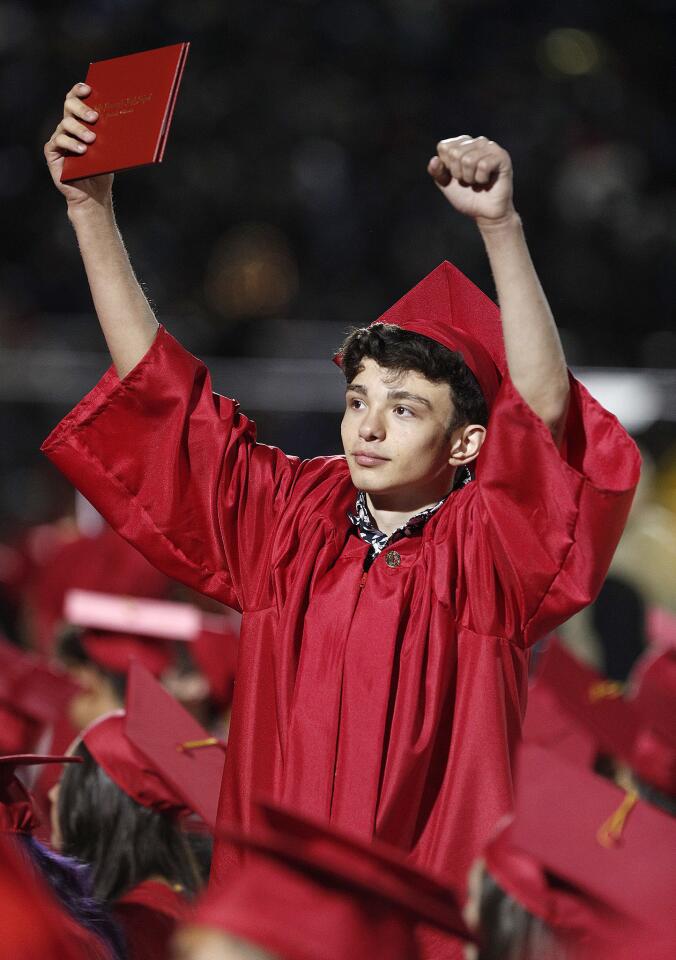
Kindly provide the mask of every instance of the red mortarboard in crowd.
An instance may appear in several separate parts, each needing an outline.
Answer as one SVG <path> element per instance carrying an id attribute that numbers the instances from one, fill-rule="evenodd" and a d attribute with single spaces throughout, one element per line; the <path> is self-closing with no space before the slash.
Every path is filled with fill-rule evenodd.
<path id="1" fill-rule="evenodd" d="M 207 680 L 211 699 L 217 707 L 224 708 L 228 706 L 232 698 L 236 674 L 239 634 L 230 618 L 212 616 L 204 621 L 210 625 L 204 626 L 195 636 L 191 651 L 195 663 Z"/>
<path id="2" fill-rule="evenodd" d="M 46 651 L 52 650 L 56 625 L 61 620 L 65 594 L 70 589 L 103 590 L 118 594 L 146 597 L 166 597 L 170 581 L 147 561 L 139 552 L 109 527 L 105 527 L 99 535 L 92 537 L 83 536 L 64 545 L 36 574 L 26 596 L 33 610 L 39 649 Z"/>
<path id="3" fill-rule="evenodd" d="M 255 826 L 245 832 L 234 828 L 227 831 L 228 838 L 246 851 L 245 861 L 222 892 L 206 897 L 197 909 L 196 922 L 248 940 L 290 960 L 374 960 L 412 960 L 418 956 L 413 933 L 415 924 L 429 924 L 468 942 L 475 940 L 463 921 L 458 895 L 445 884 L 412 868 L 402 853 L 376 841 L 368 844 L 328 825 L 312 821 L 268 803 L 256 804 Z"/>
<path id="4" fill-rule="evenodd" d="M 514 817 L 489 844 L 485 852 L 486 867 L 502 888 L 532 913 L 545 921 L 567 941 L 599 945 L 589 956 L 619 956 L 620 944 L 632 942 L 632 960 L 676 955 L 676 936 L 673 925 L 673 910 L 676 899 L 676 821 L 603 778 L 557 754 L 534 745 L 523 745 L 518 756 Z M 613 945 L 610 954 L 600 952 L 607 943 Z"/>
<path id="5" fill-rule="evenodd" d="M 0 912 L 0 955 L 10 960 L 110 960 L 110 954 L 101 940 L 78 923 L 60 906 L 47 886 L 23 855 L 19 852 L 11 838 L 0 836 L 0 901 L 2 905 Z"/>
<path id="6" fill-rule="evenodd" d="M 628 702 L 634 706 L 645 723 L 672 743 L 676 743 L 676 649 L 671 649 L 657 655 L 647 655 L 637 662 L 628 683 Z"/>
<path id="7" fill-rule="evenodd" d="M 478 382 L 489 410 L 495 400 L 506 365 L 505 353 L 499 309 L 495 304 L 451 263 L 445 260 L 374 322 L 391 324 L 432 339 L 453 351 L 459 351 Z M 333 359 L 340 365 L 340 354 Z"/>
<path id="8" fill-rule="evenodd" d="M 224 760 L 222 744 L 214 738 L 159 684 L 142 664 L 133 662 L 129 671 L 126 704 L 128 709 L 110 714 L 94 722 L 82 735 L 82 740 L 97 762 L 117 785 L 139 804 L 180 817 L 198 814 L 212 831 L 215 827 Z"/>
<path id="9" fill-rule="evenodd" d="M 588 729 L 602 751 L 623 760 L 646 782 L 670 795 L 676 795 L 676 731 L 661 722 L 657 727 L 652 725 L 650 712 L 645 716 L 638 704 L 622 699 L 623 685 L 606 679 L 566 651 L 561 644 L 553 642 L 543 659 L 539 680 L 549 685 L 574 720 Z"/>
<path id="10" fill-rule="evenodd" d="M 36 812 L 29 792 L 16 775 L 16 770 L 30 766 L 50 764 L 81 763 L 81 758 L 66 756 L 23 755 L 0 756 L 0 834 L 32 834 L 39 825 L 40 820 Z"/>
<path id="11" fill-rule="evenodd" d="M 596 740 L 588 730 L 576 720 L 566 708 L 562 706 L 557 695 L 542 678 L 538 678 L 530 689 L 528 695 L 528 702 L 522 730 L 522 740 L 527 743 L 533 743 L 552 750 L 567 758 L 584 766 L 592 766 L 598 752 Z"/>
<path id="12" fill-rule="evenodd" d="M 159 676 L 173 664 L 175 657 L 174 641 L 191 639 L 201 626 L 200 611 L 188 604 L 81 590 L 70 590 L 66 595 L 64 603 L 64 617 L 70 624 L 84 628 L 81 642 L 89 657 L 100 666 L 118 673 L 126 673 L 132 660 L 138 660 L 155 676 Z"/>
<path id="13" fill-rule="evenodd" d="M 67 704 L 79 689 L 77 684 L 63 671 L 22 650 L 5 639 L 0 638 L 0 748 L 3 752 L 14 753 L 24 750 L 35 742 L 44 726 L 55 723 L 63 713 Z"/>

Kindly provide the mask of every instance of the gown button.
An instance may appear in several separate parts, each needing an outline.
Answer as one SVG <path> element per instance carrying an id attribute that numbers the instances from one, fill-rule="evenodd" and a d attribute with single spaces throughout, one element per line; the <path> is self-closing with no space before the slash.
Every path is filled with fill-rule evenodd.
<path id="1" fill-rule="evenodd" d="M 399 553 L 395 550 L 389 550 L 385 556 L 385 561 L 388 566 L 392 568 L 398 567 L 401 563 L 401 557 Z"/>

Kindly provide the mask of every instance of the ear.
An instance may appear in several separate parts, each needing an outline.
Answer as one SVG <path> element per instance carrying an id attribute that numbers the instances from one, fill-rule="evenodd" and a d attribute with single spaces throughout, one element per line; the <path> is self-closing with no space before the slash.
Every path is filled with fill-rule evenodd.
<path id="1" fill-rule="evenodd" d="M 451 436 L 449 463 L 455 467 L 465 466 L 476 459 L 484 442 L 486 435 L 486 427 L 479 424 L 465 424 L 455 430 Z"/>

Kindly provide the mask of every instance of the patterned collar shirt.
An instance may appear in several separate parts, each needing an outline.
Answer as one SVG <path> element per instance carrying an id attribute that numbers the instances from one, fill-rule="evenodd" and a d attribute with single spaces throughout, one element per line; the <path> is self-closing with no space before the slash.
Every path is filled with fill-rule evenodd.
<path id="1" fill-rule="evenodd" d="M 368 508 L 365 491 L 359 491 L 356 501 L 355 513 L 348 513 L 348 517 L 361 539 L 367 542 L 370 546 L 364 565 L 364 569 L 368 570 L 375 559 L 385 548 L 405 537 L 410 537 L 418 534 L 427 521 L 445 502 L 450 493 L 472 481 L 472 476 L 468 467 L 458 471 L 452 490 L 447 495 L 434 505 L 425 509 L 411 518 L 389 535 L 379 530 Z"/>

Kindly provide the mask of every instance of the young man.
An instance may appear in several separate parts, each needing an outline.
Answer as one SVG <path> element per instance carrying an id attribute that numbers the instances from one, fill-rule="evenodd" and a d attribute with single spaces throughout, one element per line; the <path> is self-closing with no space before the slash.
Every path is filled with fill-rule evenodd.
<path id="1" fill-rule="evenodd" d="M 303 461 L 256 442 L 254 426 L 229 399 L 212 394 L 207 370 L 159 327 L 132 271 L 112 213 L 111 176 L 61 185 L 63 155 L 85 151 L 95 134 L 80 121 L 91 118 L 81 83 L 67 94 L 63 119 L 44 149 L 50 172 L 67 205 L 114 368 L 49 437 L 44 451 L 122 535 L 166 573 L 243 612 L 236 688 L 220 808 L 222 819 L 249 824 L 252 797 L 260 793 L 364 837 L 377 837 L 409 852 L 412 862 L 462 887 L 469 865 L 512 802 L 510 760 L 526 702 L 527 647 L 596 596 L 622 529 L 640 471 L 637 449 L 618 424 L 568 375 L 555 324 L 531 262 L 512 196 L 511 158 L 493 141 L 463 136 L 440 142 L 427 170 L 452 207 L 476 221 L 490 260 L 503 315 L 451 265 L 442 265 L 383 317 L 393 324 L 353 335 L 343 349 L 348 386 L 342 433 L 346 456 Z M 240 855 L 222 842 L 216 852 L 212 879 L 220 883 Z M 425 956 L 446 956 L 448 948 L 429 940 Z M 476 480 L 466 482 L 476 460 Z"/>

